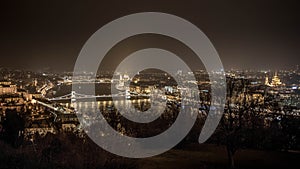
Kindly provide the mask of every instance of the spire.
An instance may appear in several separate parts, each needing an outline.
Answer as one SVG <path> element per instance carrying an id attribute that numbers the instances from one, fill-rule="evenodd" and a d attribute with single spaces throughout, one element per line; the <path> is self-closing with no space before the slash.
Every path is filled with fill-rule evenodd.
<path id="1" fill-rule="evenodd" d="M 269 82 L 268 76 L 266 74 L 265 81 L 265 85 L 269 86 L 270 85 Z"/>

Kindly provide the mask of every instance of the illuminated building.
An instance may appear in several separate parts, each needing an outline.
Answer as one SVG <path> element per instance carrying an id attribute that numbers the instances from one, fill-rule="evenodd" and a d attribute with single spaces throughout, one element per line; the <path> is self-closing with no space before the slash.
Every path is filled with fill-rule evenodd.
<path id="1" fill-rule="evenodd" d="M 265 80 L 265 85 L 270 86 L 269 80 L 267 75 L 266 77 Z"/>
<path id="2" fill-rule="evenodd" d="M 0 95 L 9 94 L 13 94 L 17 93 L 17 86 L 12 84 L 10 83 L 12 82 L 0 82 Z"/>
<path id="3" fill-rule="evenodd" d="M 272 79 L 271 86 L 278 86 L 282 85 L 282 83 L 277 74 L 277 72 L 275 72 L 275 74 Z"/>
<path id="4" fill-rule="evenodd" d="M 277 74 L 277 72 L 275 72 L 275 74 L 272 79 L 270 84 L 269 81 L 269 80 L 267 76 L 266 77 L 265 81 L 265 85 L 273 87 L 275 87 L 279 86 L 284 85 L 281 81 Z"/>

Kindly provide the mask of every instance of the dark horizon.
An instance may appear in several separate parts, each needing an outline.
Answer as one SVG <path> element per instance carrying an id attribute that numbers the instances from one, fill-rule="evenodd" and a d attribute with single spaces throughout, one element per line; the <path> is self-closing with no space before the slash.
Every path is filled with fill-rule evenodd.
<path id="1" fill-rule="evenodd" d="M 168 13 L 176 15 L 185 19 L 191 22 L 200 28 L 209 38 L 218 52 L 223 63 L 225 70 L 236 69 L 252 69 L 256 70 L 261 69 L 267 70 L 292 69 L 300 62 L 299 12 L 296 4 L 288 2 L 282 3 L 278 1 L 263 2 L 259 1 L 243 2 L 234 0 L 223 2 L 209 2 L 187 1 L 183 2 L 165 1 L 156 3 L 151 1 L 131 1 L 128 3 L 114 1 L 100 2 L 46 1 L 6 2 L 1 5 L 1 19 L 2 23 L 0 29 L 1 34 L 0 45 L 0 52 L 1 58 L 0 67 L 28 70 L 72 71 L 77 57 L 83 45 L 93 33 L 107 23 L 122 16 L 139 12 L 147 12 L 151 11 Z M 127 45 L 131 48 L 136 48 L 138 43 L 149 43 L 144 41 L 137 41 L 137 43 L 131 42 Z M 123 53 L 122 50 L 116 53 Z"/>

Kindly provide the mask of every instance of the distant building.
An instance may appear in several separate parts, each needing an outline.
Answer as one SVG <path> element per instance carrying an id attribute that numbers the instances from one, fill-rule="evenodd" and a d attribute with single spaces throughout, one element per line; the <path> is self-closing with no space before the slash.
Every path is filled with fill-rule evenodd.
<path id="1" fill-rule="evenodd" d="M 17 86 L 13 84 L 11 84 L 11 82 L 2 81 L 4 82 L 0 82 L 0 95 L 9 94 L 13 94 L 17 93 Z"/>
<path id="2" fill-rule="evenodd" d="M 281 81 L 277 74 L 277 72 L 275 72 L 275 74 L 272 79 L 270 84 L 269 81 L 268 76 L 266 76 L 265 83 L 265 85 L 273 87 L 276 87 L 284 85 Z"/>
<path id="3" fill-rule="evenodd" d="M 277 74 L 277 72 L 275 72 L 275 74 L 272 79 L 271 86 L 278 86 L 282 85 L 282 83 L 280 79 Z"/>
<path id="4" fill-rule="evenodd" d="M 269 79 L 267 75 L 265 78 L 265 85 L 270 86 Z"/>
<path id="5" fill-rule="evenodd" d="M 47 120 L 47 119 L 40 118 L 38 119 L 37 119 L 29 121 L 25 124 L 25 128 L 24 133 L 25 139 L 28 139 L 33 135 L 37 134 L 43 137 L 44 136 L 48 133 L 56 134 L 56 131 Z"/>

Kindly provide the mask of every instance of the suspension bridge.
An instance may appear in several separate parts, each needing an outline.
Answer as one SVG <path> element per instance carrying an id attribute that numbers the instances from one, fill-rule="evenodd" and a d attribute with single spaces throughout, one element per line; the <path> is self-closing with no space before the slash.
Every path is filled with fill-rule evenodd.
<path id="1" fill-rule="evenodd" d="M 73 91 L 69 94 L 68 94 L 61 96 L 52 98 L 48 98 L 48 100 L 53 101 L 60 101 L 69 100 L 74 101 L 84 99 L 89 99 L 106 98 L 113 98 L 111 97 L 118 98 L 118 97 L 123 98 L 129 99 L 133 96 L 138 97 L 149 97 L 152 95 L 148 94 L 141 94 L 133 92 L 126 91 L 117 93 L 118 94 L 102 95 L 90 95 L 77 93 L 74 91 Z"/>

